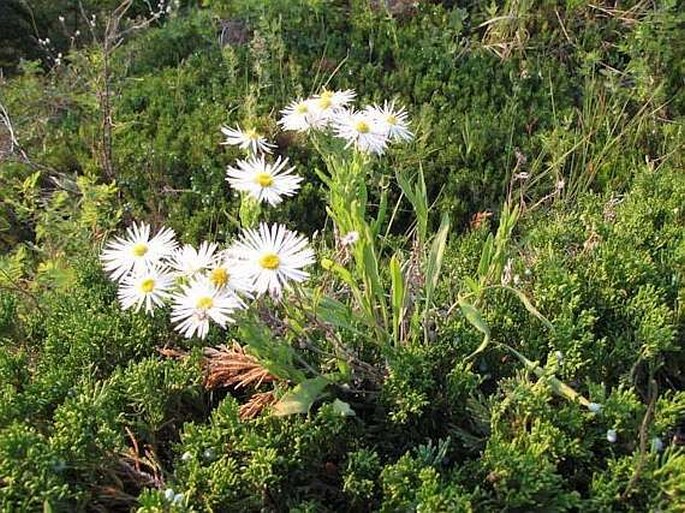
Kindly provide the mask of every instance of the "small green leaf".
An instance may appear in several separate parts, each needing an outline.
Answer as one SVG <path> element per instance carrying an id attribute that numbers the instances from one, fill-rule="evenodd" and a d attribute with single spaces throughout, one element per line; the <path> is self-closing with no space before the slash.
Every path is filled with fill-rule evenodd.
<path id="1" fill-rule="evenodd" d="M 327 296 L 323 296 L 316 304 L 316 309 L 313 311 L 317 317 L 323 321 L 332 325 L 337 328 L 349 330 L 355 333 L 361 334 L 355 325 L 355 314 L 351 308 L 347 304 Z"/>
<path id="2" fill-rule="evenodd" d="M 277 416 L 285 416 L 289 415 L 307 413 L 315 401 L 321 397 L 329 382 L 326 378 L 319 376 L 319 377 L 308 379 L 297 385 L 293 389 L 286 393 L 274 407 L 274 414 Z"/>

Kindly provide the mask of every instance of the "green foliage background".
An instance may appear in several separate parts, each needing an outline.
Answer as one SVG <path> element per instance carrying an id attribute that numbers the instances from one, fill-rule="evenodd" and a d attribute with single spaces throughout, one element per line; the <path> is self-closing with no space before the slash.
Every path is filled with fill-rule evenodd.
<path id="1" fill-rule="evenodd" d="M 685 503 L 685 426 L 684 359 L 685 179 L 683 175 L 685 8 L 677 1 L 586 4 L 578 1 L 424 2 L 207 0 L 200 5 L 185 1 L 148 28 L 130 33 L 106 61 L 101 42 L 103 24 L 87 35 L 72 3 L 10 1 L 1 6 L 3 41 L 0 65 L 14 76 L 2 79 L 0 95 L 15 134 L 0 126 L 0 507 L 5 511 L 528 511 L 682 511 Z M 431 343 L 412 342 L 387 355 L 366 354 L 385 379 L 371 394 L 338 391 L 357 416 L 343 419 L 332 404 L 318 405 L 307 415 L 240 420 L 243 394 L 202 388 L 201 343 L 182 341 L 163 318 L 122 313 L 96 258 L 101 243 L 116 229 L 137 218 L 173 227 L 183 241 L 228 240 L 238 228 L 238 202 L 224 183 L 225 168 L 239 153 L 221 146 L 221 124 L 254 124 L 276 140 L 280 153 L 289 156 L 308 182 L 296 198 L 267 214 L 311 235 L 327 226 L 323 195 L 315 170 L 324 166 L 301 138 L 279 134 L 274 120 L 289 101 L 324 86 L 356 89 L 361 103 L 396 98 L 410 110 L 416 141 L 392 151 L 378 168 L 378 177 L 424 170 L 435 228 L 443 212 L 455 219 L 441 277 Z M 470 366 L 464 361 L 479 345 L 481 336 L 455 308 L 457 283 L 475 272 L 485 242 L 507 197 L 528 206 L 510 245 L 511 278 L 555 328 L 552 334 L 514 298 L 500 290 L 488 293 L 484 315 L 494 335 L 604 407 L 596 415 L 555 395 L 550 387 L 499 350 L 485 352 Z M 102 93 L 105 61 L 110 68 L 112 176 L 103 172 Z M 104 21 L 116 2 L 88 2 L 83 8 Z M 402 207 L 392 236 L 400 240 L 413 218 Z M 178 361 L 159 355 L 161 346 L 187 349 L 190 357 Z M 134 447 L 144 461 L 142 474 L 126 457 Z M 173 505 L 163 495 L 168 487 L 184 496 Z M 134 21 L 147 13 L 141 2 L 128 13 Z M 232 332 L 209 339 L 218 345 L 240 335 Z M 55 42 L 52 49 L 38 46 L 36 33 Z M 79 26 L 85 34 L 77 44 L 69 41 Z M 399 187 L 390 184 L 391 199 L 400 201 Z M 617 431 L 616 443 L 606 441 L 610 428 Z"/>

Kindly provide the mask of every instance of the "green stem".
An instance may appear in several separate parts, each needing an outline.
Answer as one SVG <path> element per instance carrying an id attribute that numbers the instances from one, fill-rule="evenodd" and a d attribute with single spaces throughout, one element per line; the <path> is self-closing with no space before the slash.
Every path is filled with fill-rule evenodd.
<path id="1" fill-rule="evenodd" d="M 498 345 L 504 348 L 521 361 L 527 370 L 548 381 L 553 391 L 573 402 L 578 402 L 587 408 L 591 405 L 590 401 L 574 390 L 569 386 L 554 376 L 548 375 L 543 368 L 539 366 L 536 362 L 531 361 L 522 354 L 508 345 L 500 342 Z"/>

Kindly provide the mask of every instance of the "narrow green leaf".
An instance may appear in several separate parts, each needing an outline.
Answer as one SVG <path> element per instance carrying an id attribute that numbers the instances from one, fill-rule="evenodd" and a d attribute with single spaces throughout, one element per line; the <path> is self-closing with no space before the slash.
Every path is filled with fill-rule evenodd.
<path id="1" fill-rule="evenodd" d="M 481 287 L 478 282 L 467 276 L 462 279 L 470 291 L 471 292 L 475 294 L 479 294 Z"/>
<path id="2" fill-rule="evenodd" d="M 419 239 L 421 242 L 426 241 L 428 224 L 428 196 L 423 171 L 423 170 L 420 166 L 415 189 L 416 204 L 415 209 L 417 216 L 417 222 L 419 234 Z"/>
<path id="3" fill-rule="evenodd" d="M 460 300 L 459 303 L 462 312 L 469 323 L 486 336 L 490 338 L 490 330 L 482 316 L 479 310 L 473 305 L 464 301 Z"/>
<path id="4" fill-rule="evenodd" d="M 372 302 L 374 296 L 381 315 L 386 316 L 387 308 L 386 304 L 385 291 L 382 285 L 379 272 L 378 259 L 374 248 L 372 235 L 368 226 L 364 226 L 364 239 L 362 243 L 365 283 L 369 289 L 367 292 L 369 301 Z M 387 327 L 387 321 L 383 324 Z"/>
<path id="5" fill-rule="evenodd" d="M 383 189 L 381 193 L 380 204 L 378 208 L 378 212 L 375 220 L 372 226 L 372 232 L 375 237 L 377 237 L 384 222 L 387 214 L 388 200 L 388 195 L 387 190 Z"/>
<path id="6" fill-rule="evenodd" d="M 426 276 L 426 288 L 425 292 L 426 300 L 425 308 L 427 312 L 432 302 L 432 297 L 439 280 L 439 275 L 444 255 L 450 223 L 448 214 L 444 214 L 442 218 L 440 226 L 433 240 L 429 254 L 425 272 Z"/>
<path id="7" fill-rule="evenodd" d="M 512 287 L 507 286 L 503 286 L 503 288 L 515 294 L 524 306 L 528 311 L 530 313 L 542 322 L 550 331 L 554 332 L 554 327 L 550 321 L 536 309 L 530 300 L 523 292 Z"/>
<path id="8" fill-rule="evenodd" d="M 333 272 L 337 276 L 345 282 L 345 284 L 351 287 L 358 287 L 356 282 L 349 270 L 337 263 L 329 259 L 325 261 L 326 270 Z"/>
<path id="9" fill-rule="evenodd" d="M 487 239 L 483 247 L 479 264 L 477 272 L 479 279 L 485 276 L 490 266 L 491 261 L 494 242 L 493 234 L 489 234 Z"/>
<path id="10" fill-rule="evenodd" d="M 405 298 L 406 290 L 403 276 L 401 271 L 401 267 L 396 255 L 393 255 L 390 261 L 391 290 L 393 321 L 393 338 L 397 344 L 400 340 L 400 328 L 403 321 L 404 314 Z"/>
<path id="11" fill-rule="evenodd" d="M 488 326 L 478 309 L 473 305 L 460 299 L 459 303 L 461 310 L 468 322 L 484 335 L 483 340 L 477 349 L 467 357 L 468 361 L 478 354 L 486 349 L 490 341 L 490 331 Z"/>
<path id="12" fill-rule="evenodd" d="M 346 304 L 328 296 L 323 296 L 316 304 L 315 314 L 321 320 L 336 327 L 350 330 L 354 330 L 352 309 Z"/>
<path id="13" fill-rule="evenodd" d="M 270 330 L 265 326 L 254 319 L 245 318 L 239 327 L 238 338 L 241 343 L 247 345 L 250 353 L 259 359 L 260 363 L 272 374 L 282 379 L 288 379 L 297 382 L 305 380 L 305 375 L 293 363 L 296 358 L 295 350 L 288 344 L 274 339 Z"/>
<path id="14" fill-rule="evenodd" d="M 315 173 L 320 180 L 321 180 L 323 184 L 330 188 L 331 184 L 331 179 L 326 172 L 318 168 L 314 168 Z"/>
<path id="15" fill-rule="evenodd" d="M 428 219 L 428 201 L 426 187 L 422 168 L 419 169 L 416 184 L 412 185 L 405 173 L 399 170 L 396 173 L 396 179 L 402 191 L 411 204 L 416 215 L 417 223 L 417 228 L 419 236 L 419 241 L 422 242 L 426 240 Z"/>

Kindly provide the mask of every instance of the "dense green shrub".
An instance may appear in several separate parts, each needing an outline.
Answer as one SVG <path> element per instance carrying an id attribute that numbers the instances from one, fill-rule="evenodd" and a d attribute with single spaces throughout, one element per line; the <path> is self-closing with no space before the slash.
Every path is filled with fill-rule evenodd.
<path id="1" fill-rule="evenodd" d="M 206 0 L 201 8 L 185 7 L 149 29 L 127 35 L 106 63 L 102 44 L 77 48 L 46 73 L 35 63 L 23 63 L 17 76 L 2 83 L 0 102 L 7 109 L 17 141 L 7 145 L 9 127 L 0 127 L 0 507 L 4 511 L 555 511 L 680 511 L 685 500 L 682 431 L 685 417 L 684 356 L 685 181 L 683 175 L 682 15 L 677 2 L 628 2 L 621 8 L 575 2 L 426 2 Z M 225 168 L 241 154 L 221 144 L 221 124 L 259 127 L 307 180 L 297 198 L 264 215 L 312 234 L 331 224 L 317 172 L 326 166 L 300 136 L 278 132 L 278 111 L 292 99 L 318 91 L 323 86 L 355 89 L 363 102 L 395 98 L 409 109 L 417 139 L 372 165 L 369 211 L 376 214 L 380 188 L 387 188 L 390 210 L 397 207 L 380 255 L 382 291 L 391 291 L 390 249 L 402 255 L 416 221 L 394 177 L 424 175 L 435 221 L 448 212 L 454 221 L 430 315 L 408 321 L 424 337 L 408 337 L 392 348 L 365 332 L 357 310 L 346 311 L 339 334 L 357 367 L 347 369 L 329 355 L 337 349 L 327 325 L 307 326 L 304 314 L 283 313 L 275 303 L 256 313 L 270 328 L 259 331 L 245 318 L 234 330 L 211 332 L 205 345 L 241 343 L 270 371 L 287 369 L 269 392 L 282 399 L 302 375 L 341 373 L 351 379 L 329 384 L 304 414 L 281 417 L 268 408 L 250 420 L 240 410 L 263 386 L 207 390 L 200 341 L 183 342 L 170 328 L 166 311 L 152 318 L 120 310 L 114 285 L 104 276 L 96 254 L 113 229 L 135 218 L 174 227 L 182 241 L 229 240 L 239 225 L 239 203 L 224 181 Z M 492 338 L 489 342 L 460 306 L 466 279 L 479 276 L 483 252 L 507 202 L 519 204 L 522 216 L 504 247 L 505 269 L 483 292 L 477 309 Z M 105 169 L 105 97 L 111 102 L 111 175 Z M 39 31 L 61 5 L 40 3 Z M 569 400 L 557 377 L 596 406 Z M 332 279 L 323 266 L 312 269 L 315 283 Z M 14 46 L 0 56 L 2 66 L 18 57 Z M 109 2 L 90 2 L 91 9 L 107 9 Z M 410 308 L 426 298 L 409 295 Z M 39 57 L 28 44 L 23 56 Z M 407 249 L 403 270 L 413 262 Z"/>

